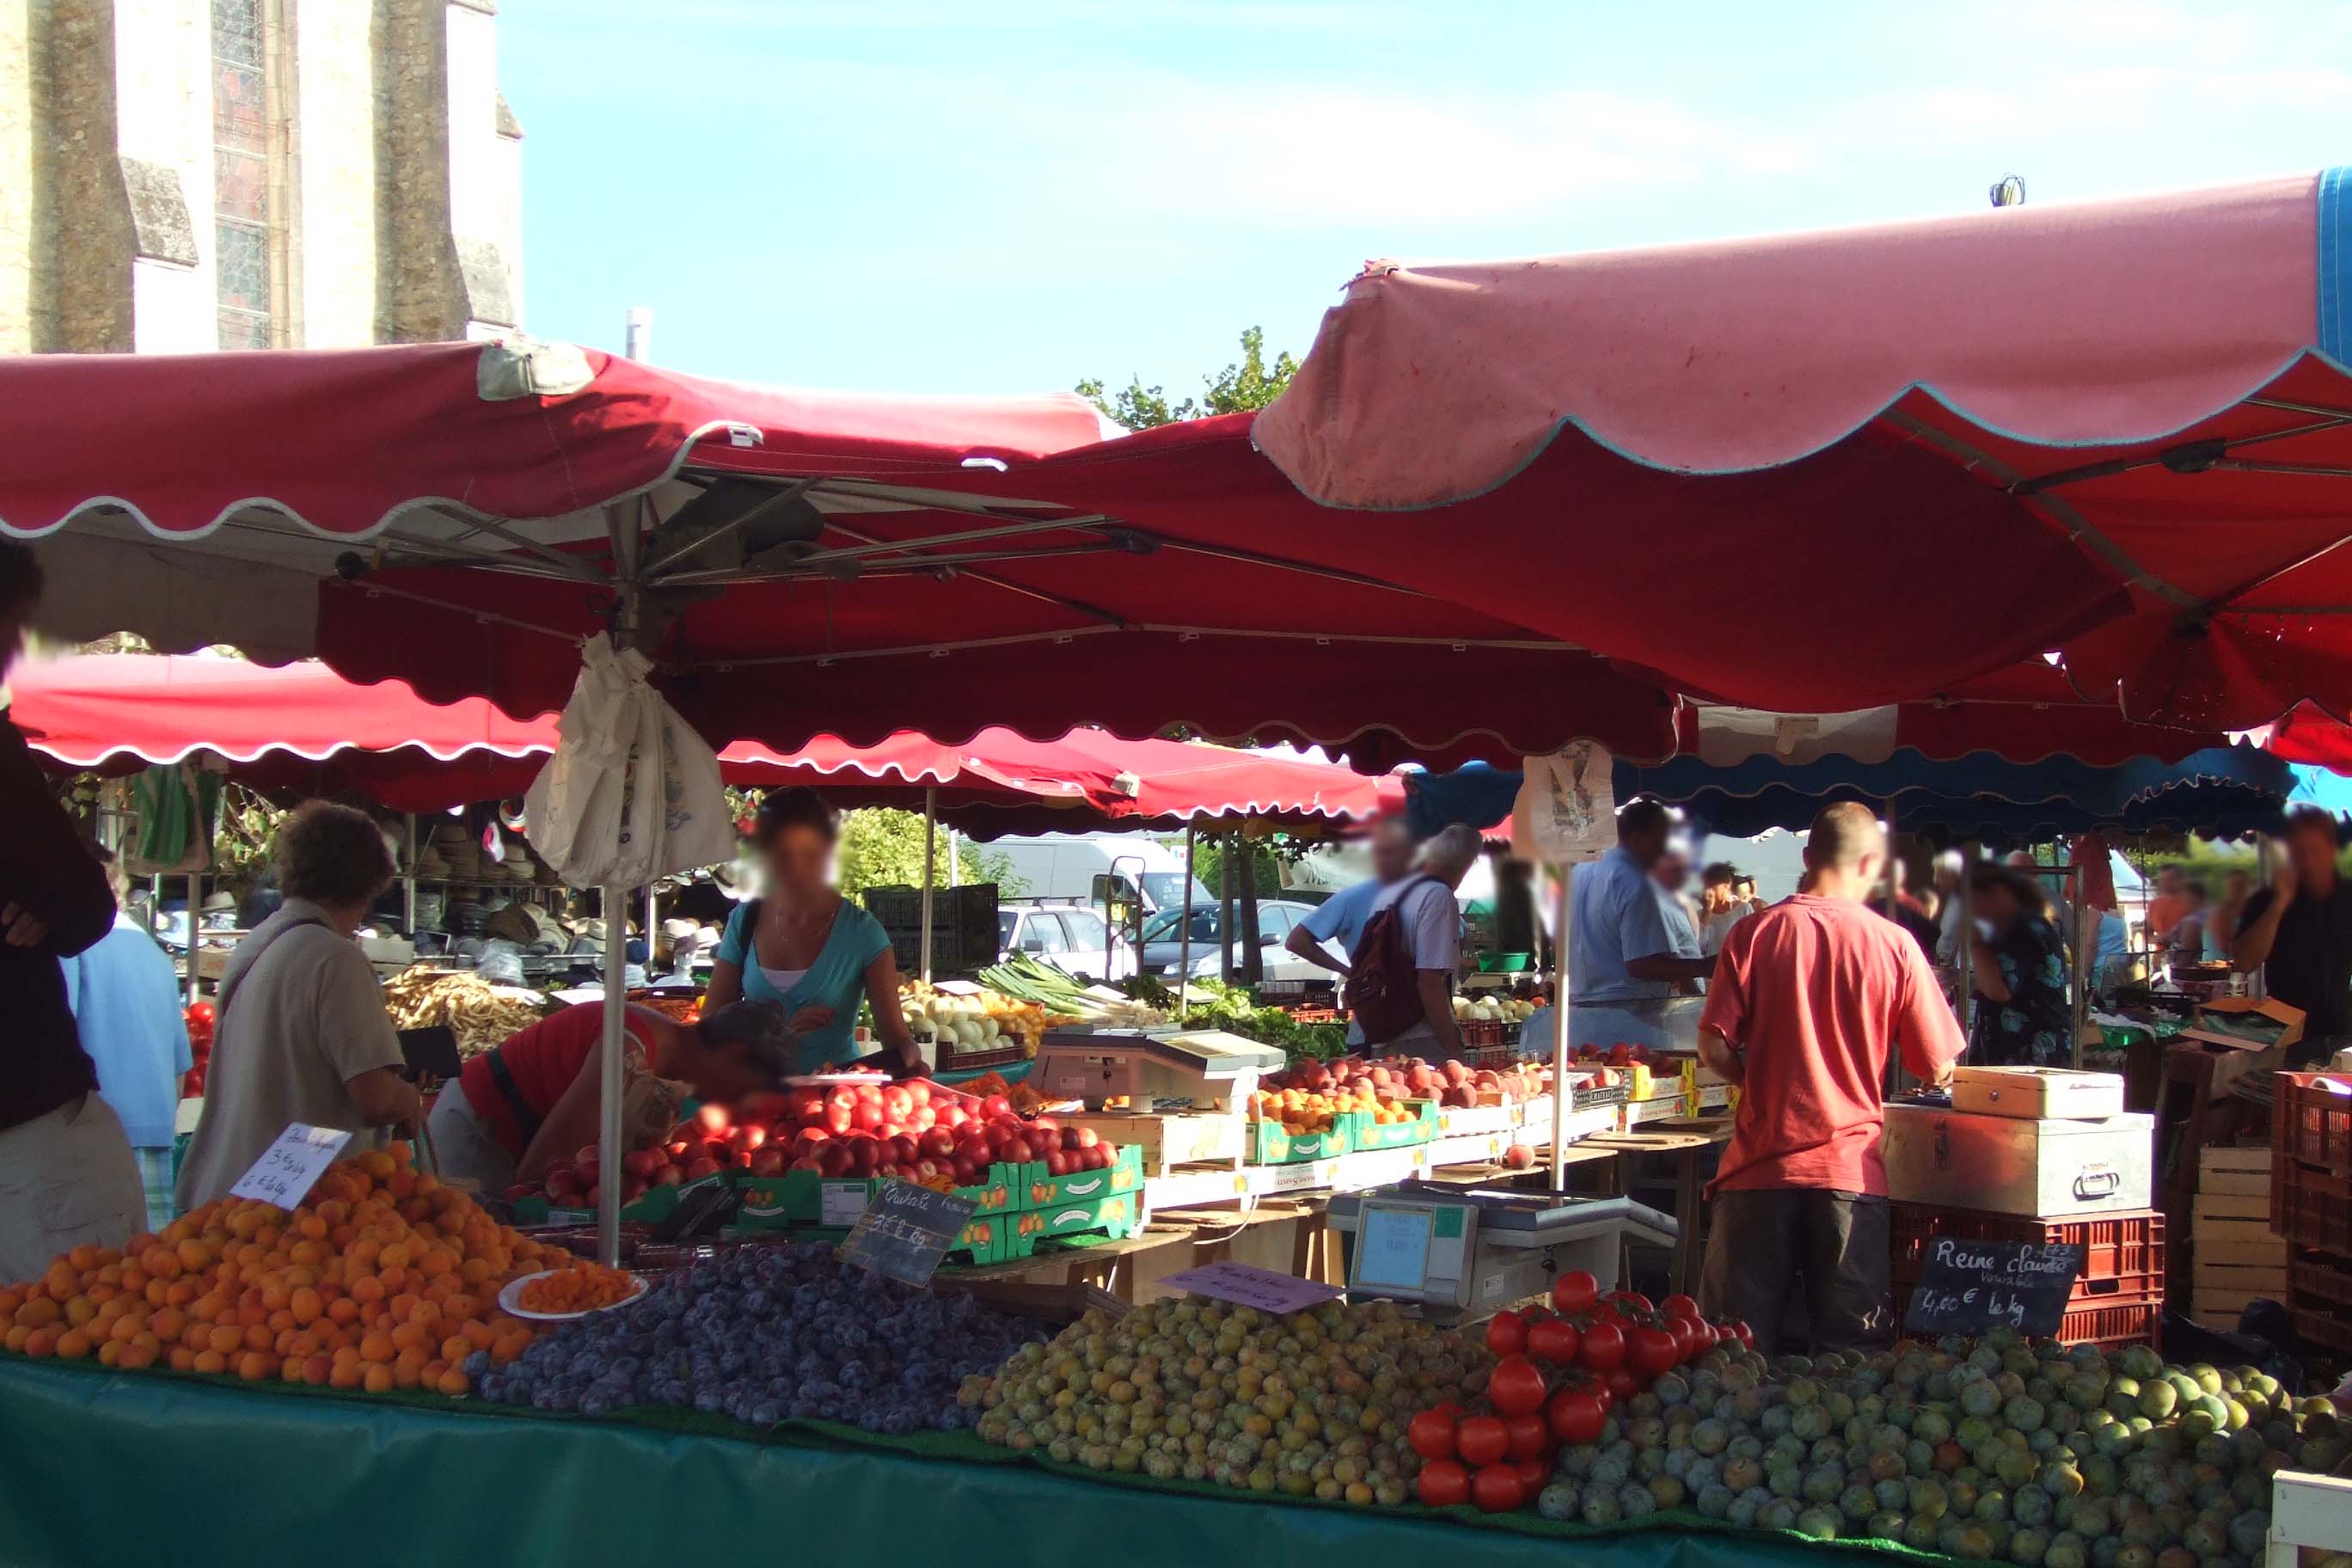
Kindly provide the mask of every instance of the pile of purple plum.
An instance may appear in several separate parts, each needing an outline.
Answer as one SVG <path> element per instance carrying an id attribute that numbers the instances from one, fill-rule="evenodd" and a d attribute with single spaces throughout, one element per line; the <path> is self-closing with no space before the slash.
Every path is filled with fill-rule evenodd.
<path id="1" fill-rule="evenodd" d="M 789 1418 L 835 1420 L 884 1435 L 969 1427 L 979 1413 L 958 1406 L 957 1392 L 966 1374 L 994 1371 L 1020 1346 L 1050 1338 L 1046 1324 L 996 1310 L 953 1288 L 914 1290 L 839 1262 L 827 1244 L 746 1248 L 673 1273 L 632 1305 L 569 1322 L 541 1337 L 509 1365 L 483 1372 L 476 1388 L 484 1398 L 543 1410 L 600 1414 L 635 1405 L 688 1407 L 763 1426 Z"/>

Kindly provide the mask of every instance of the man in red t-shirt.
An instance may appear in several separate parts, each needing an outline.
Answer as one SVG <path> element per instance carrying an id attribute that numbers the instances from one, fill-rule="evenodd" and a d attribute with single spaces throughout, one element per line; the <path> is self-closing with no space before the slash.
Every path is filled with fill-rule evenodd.
<path id="1" fill-rule="evenodd" d="M 1811 1343 L 1821 1349 L 1890 1343 L 1889 1234 L 1880 1086 L 1894 1051 L 1916 1078 L 1941 1084 L 1967 1042 L 1917 942 L 1866 905 L 1885 865 L 1885 840 L 1868 807 L 1847 802 L 1827 807 L 1813 821 L 1806 851 L 1808 875 L 1801 893 L 1737 924 L 1726 938 L 1699 1026 L 1699 1058 L 1742 1089 L 1732 1136 L 1709 1190 L 1713 1215 L 1701 1292 L 1709 1311 L 1747 1320 L 1761 1351 L 1777 1352 L 1789 1296 L 1801 1281 Z"/>

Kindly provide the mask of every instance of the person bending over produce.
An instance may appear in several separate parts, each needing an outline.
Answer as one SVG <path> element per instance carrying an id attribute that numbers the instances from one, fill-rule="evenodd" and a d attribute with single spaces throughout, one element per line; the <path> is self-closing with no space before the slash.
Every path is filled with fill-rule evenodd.
<path id="1" fill-rule="evenodd" d="M 486 1193 L 539 1181 L 549 1168 L 599 1141 L 603 1002 L 578 1005 L 541 1020 L 467 1063 L 457 1084 L 437 1097 L 428 1130 L 443 1176 L 473 1178 Z M 625 1022 L 624 1134 L 631 1148 L 667 1132 L 678 1119 L 682 1090 L 704 1100 L 727 1104 L 777 1087 L 793 1066 L 793 1038 L 781 1009 L 771 1003 L 744 1002 L 713 1010 L 695 1024 L 683 1024 L 650 1008 L 629 1006 Z"/>
<path id="2" fill-rule="evenodd" d="M 856 1055 L 855 1025 L 861 997 L 868 1001 L 883 1049 L 871 1065 L 904 1078 L 925 1070 L 898 998 L 898 975 L 889 937 L 870 913 L 845 900 L 833 884 L 840 815 L 812 790 L 797 786 L 769 793 L 761 802 L 753 833 L 770 884 L 766 895 L 739 908 L 730 919 L 715 959 L 706 1005 L 715 1009 L 742 999 L 773 1002 L 783 1008 L 799 1046 L 799 1071 L 811 1074 L 850 1060 Z"/>
<path id="3" fill-rule="evenodd" d="M 394 879 L 395 867 L 383 834 L 369 816 L 355 810 L 313 800 L 300 807 L 278 831 L 273 851 L 285 898 L 280 909 L 246 936 L 230 956 L 218 990 L 215 1036 L 202 1115 L 182 1168 L 175 1195 L 183 1212 L 223 1196 L 292 1122 L 351 1131 L 352 1153 L 378 1146 L 385 1128 L 415 1122 L 421 1107 L 416 1089 L 403 1078 L 404 1054 L 370 961 L 351 940 L 373 901 Z"/>
<path id="4" fill-rule="evenodd" d="M 1814 1349 L 1886 1345 L 1895 1336 L 1890 1298 L 1890 1237 L 1880 1089 L 1891 1053 L 1927 1083 L 1944 1082 L 1965 1041 L 1919 944 L 1866 904 L 1885 859 L 1885 839 L 1867 806 L 1841 802 L 1815 817 L 1805 852 L 1808 873 L 1800 893 L 1741 921 L 1727 933 L 1701 1019 L 1697 1048 L 1701 1062 L 1743 1089 L 1714 1184 L 1701 1294 L 1707 1313 L 1746 1320 L 1761 1352 L 1778 1352 L 1789 1299 L 1801 1288 Z"/>

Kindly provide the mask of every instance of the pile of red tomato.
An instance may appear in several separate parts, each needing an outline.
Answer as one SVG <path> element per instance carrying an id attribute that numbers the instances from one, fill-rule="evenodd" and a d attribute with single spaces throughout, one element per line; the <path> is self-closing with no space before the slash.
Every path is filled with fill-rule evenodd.
<path id="1" fill-rule="evenodd" d="M 190 1047 L 192 1067 L 183 1081 L 182 1092 L 184 1099 L 203 1097 L 216 1021 L 216 1010 L 214 1002 L 200 999 L 187 1005 L 184 1014 Z"/>
<path id="2" fill-rule="evenodd" d="M 1417 1484 L 1421 1502 L 1433 1507 L 1471 1502 L 1486 1512 L 1508 1512 L 1527 1507 L 1546 1484 L 1557 1448 L 1598 1440 L 1612 1406 L 1729 1339 L 1750 1345 L 1753 1334 L 1744 1322 L 1710 1323 L 1690 1297 L 1676 1295 L 1658 1306 L 1631 1290 L 1601 1295 L 1592 1274 L 1573 1270 L 1554 1280 L 1549 1309 L 1500 1312 L 1488 1324 L 1487 1345 L 1499 1358 L 1488 1379 L 1486 1410 L 1467 1414 L 1450 1402 L 1422 1413 L 1409 1425 L 1408 1440 L 1423 1462 Z"/>

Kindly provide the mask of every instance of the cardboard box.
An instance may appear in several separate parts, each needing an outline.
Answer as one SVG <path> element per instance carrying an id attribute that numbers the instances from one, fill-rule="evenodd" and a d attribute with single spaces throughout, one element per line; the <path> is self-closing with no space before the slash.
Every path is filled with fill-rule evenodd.
<path id="1" fill-rule="evenodd" d="M 2200 1005 L 2189 1024 L 2175 1038 L 2176 1048 L 2183 1042 L 2194 1043 L 2218 1056 L 2211 1089 L 2216 1099 L 2224 1096 L 2230 1084 L 2252 1070 L 2284 1066 L 2286 1051 L 2304 1037 L 2305 1013 L 2275 999 L 2222 997 Z"/>
<path id="2" fill-rule="evenodd" d="M 1262 1120 L 1250 1121 L 1245 1163 L 1255 1164 L 1285 1164 L 1330 1159 L 1351 1151 L 1348 1119 L 1342 1116 L 1329 1130 L 1292 1137 L 1278 1121 Z"/>
<path id="3" fill-rule="evenodd" d="M 1403 1100 L 1402 1106 L 1413 1113 L 1409 1121 L 1379 1123 L 1372 1112 L 1349 1112 L 1348 1117 L 1350 1148 L 1360 1151 L 1399 1147 L 1428 1142 L 1437 1135 L 1438 1117 L 1434 1100 Z"/>
<path id="4" fill-rule="evenodd" d="M 1044 1160 L 1017 1166 L 992 1167 L 1016 1172 L 1013 1208 L 1017 1210 L 1055 1208 L 1118 1194 L 1139 1193 L 1145 1177 L 1139 1147 L 1123 1144 L 1109 1166 L 1055 1176 Z"/>
<path id="5" fill-rule="evenodd" d="M 743 1196 L 738 1225 L 748 1230 L 804 1225 L 846 1226 L 854 1223 L 883 1177 L 829 1176 L 811 1171 L 788 1171 L 773 1176 L 737 1176 Z M 1003 1214 L 1021 1206 L 1020 1194 L 1025 1189 L 1022 1165 L 1000 1163 L 990 1166 L 982 1183 L 952 1190 L 973 1203 L 979 1215 Z"/>
<path id="6" fill-rule="evenodd" d="M 622 1206 L 621 1216 L 624 1223 L 656 1224 L 668 1216 L 688 1193 L 730 1181 L 728 1172 L 693 1183 L 653 1187 L 635 1202 Z M 593 1208 L 552 1205 L 543 1196 L 534 1194 L 513 1200 L 517 1226 L 527 1226 L 593 1224 L 597 1215 Z"/>
<path id="7" fill-rule="evenodd" d="M 1033 1257 L 1040 1246 L 1059 1237 L 1092 1235 L 1116 1240 L 1132 1237 L 1143 1227 L 1140 1194 L 1132 1194 L 1020 1212 L 998 1220 L 1005 1228 L 1011 1258 Z"/>
<path id="8" fill-rule="evenodd" d="M 1240 1116 L 1222 1112 L 1157 1115 L 1117 1112 L 1087 1112 L 1062 1116 L 1064 1125 L 1090 1128 L 1108 1142 L 1138 1149 L 1147 1176 L 1166 1175 L 1178 1166 L 1212 1163 L 1239 1168 L 1249 1142 L 1247 1120 Z"/>

